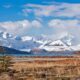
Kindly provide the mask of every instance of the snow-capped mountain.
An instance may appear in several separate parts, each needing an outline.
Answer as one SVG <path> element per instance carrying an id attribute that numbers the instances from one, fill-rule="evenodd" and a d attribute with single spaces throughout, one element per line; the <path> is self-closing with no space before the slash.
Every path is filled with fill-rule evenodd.
<path id="1" fill-rule="evenodd" d="M 67 43 L 65 44 L 69 46 L 74 45 L 73 40 L 75 39 L 74 36 L 73 36 L 68 33 L 67 33 L 60 39 L 65 43 Z"/>
<path id="2" fill-rule="evenodd" d="M 13 37 L 12 36 L 12 35 L 6 32 L 0 32 L 0 37 L 5 39 Z"/>
<path id="3" fill-rule="evenodd" d="M 75 38 L 75 37 L 71 35 L 68 33 L 59 39 L 54 41 L 52 40 L 46 44 L 42 46 L 39 47 L 42 49 L 44 49 L 48 51 L 66 51 L 64 50 L 73 51 L 80 51 L 80 46 L 78 45 L 76 45 Z"/>
<path id="4" fill-rule="evenodd" d="M 48 45 L 53 46 L 66 46 L 61 40 L 57 40 L 52 42 Z"/>
<path id="5" fill-rule="evenodd" d="M 27 36 L 21 36 L 23 37 L 16 35 L 18 36 L 11 36 L 9 35 L 11 34 L 7 35 L 8 33 L 5 34 L 5 32 L 1 32 L 0 35 L 0 45 L 3 46 L 8 47 L 19 50 L 26 50 L 26 51 L 40 46 L 40 43 L 35 40 L 35 38 L 34 38 L 30 36 L 31 37 Z"/>
<path id="6" fill-rule="evenodd" d="M 71 50 L 70 47 L 65 44 L 60 40 L 55 40 L 57 41 L 52 41 L 44 45 L 39 47 L 40 49 L 44 49 L 48 51 L 60 51 Z"/>
<path id="7" fill-rule="evenodd" d="M 28 51 L 28 52 L 32 50 L 33 50 L 33 51 L 38 49 L 39 52 L 40 50 L 44 51 L 44 50 L 49 52 L 54 51 L 63 51 L 67 50 L 71 51 L 80 50 L 80 46 L 78 45 L 74 45 L 75 42 L 74 41 L 75 38 L 73 38 L 75 37 L 69 34 L 67 34 L 61 38 L 57 40 L 47 39 L 47 38 L 42 36 L 41 38 L 41 36 L 39 37 L 25 36 L 17 36 L 19 35 L 14 36 L 6 32 L 0 32 L 0 45 L 3 46 L 11 48 L 22 51 Z"/>

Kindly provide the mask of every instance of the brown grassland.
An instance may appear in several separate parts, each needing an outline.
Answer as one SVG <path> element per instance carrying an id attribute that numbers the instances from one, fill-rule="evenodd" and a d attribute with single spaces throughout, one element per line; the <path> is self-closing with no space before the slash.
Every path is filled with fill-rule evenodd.
<path id="1" fill-rule="evenodd" d="M 6 58 L 5 61 L 7 63 L 3 63 L 6 65 L 1 65 L 3 64 L 0 62 L 0 80 L 80 80 L 80 56 L 73 56 L 65 57 L 67 56 L 63 57 L 37 57 L 39 56 L 35 57 L 14 57 L 14 56 L 12 57 L 10 56 Z M 5 68 L 3 67 L 5 66 Z"/>

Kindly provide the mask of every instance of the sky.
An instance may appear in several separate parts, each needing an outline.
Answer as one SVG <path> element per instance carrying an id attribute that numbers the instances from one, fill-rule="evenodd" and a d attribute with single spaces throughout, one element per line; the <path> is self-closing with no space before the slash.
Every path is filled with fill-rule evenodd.
<path id="1" fill-rule="evenodd" d="M 30 35 L 34 36 L 47 35 L 49 37 L 53 38 L 57 39 L 55 38 L 60 38 L 67 34 L 69 34 L 75 36 L 78 41 L 80 41 L 79 35 L 80 33 L 80 0 L 0 0 L 0 31 L 5 31 L 15 35 Z"/>

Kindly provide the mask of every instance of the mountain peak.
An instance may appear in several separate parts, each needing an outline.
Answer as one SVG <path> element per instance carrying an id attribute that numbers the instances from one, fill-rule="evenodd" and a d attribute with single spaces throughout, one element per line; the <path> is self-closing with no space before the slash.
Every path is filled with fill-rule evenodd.
<path id="1" fill-rule="evenodd" d="M 1 30 L 0 34 L 0 38 L 1 37 L 5 39 L 13 37 L 12 36 L 12 35 L 6 32 L 2 32 Z"/>
<path id="2" fill-rule="evenodd" d="M 68 33 L 66 33 L 61 39 L 65 44 L 69 46 L 73 45 L 74 36 Z"/>
<path id="3" fill-rule="evenodd" d="M 71 48 L 74 49 L 77 47 L 73 47 L 72 43 L 73 45 L 75 43 L 74 39 L 75 40 L 73 35 L 72 37 L 72 35 L 67 33 L 64 35 L 62 35 L 64 36 L 60 38 L 54 41 L 55 40 L 49 39 L 48 39 L 44 36 L 37 37 L 27 36 L 28 35 L 24 36 L 20 36 L 18 35 L 14 36 L 6 32 L 0 32 L 0 40 L 2 44 L 3 42 L 2 46 L 8 47 L 19 50 L 24 50 L 22 51 L 26 50 L 24 51 L 29 51 L 35 48 L 38 48 L 44 50 L 42 49 L 49 51 L 57 51 L 70 50 Z M 80 46 L 79 45 L 77 48 L 79 51 L 80 47 Z M 73 46 L 77 46 L 78 45 L 75 45 Z"/>
<path id="4" fill-rule="evenodd" d="M 59 46 L 65 46 L 65 45 L 61 40 L 58 40 L 54 41 L 48 45 Z"/>

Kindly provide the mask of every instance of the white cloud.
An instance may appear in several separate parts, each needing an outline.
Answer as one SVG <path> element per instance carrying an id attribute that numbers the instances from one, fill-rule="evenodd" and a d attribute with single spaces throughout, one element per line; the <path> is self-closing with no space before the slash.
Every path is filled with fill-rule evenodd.
<path id="1" fill-rule="evenodd" d="M 24 20 L 20 21 L 16 21 L 14 22 L 10 21 L 4 22 L 0 22 L 0 29 L 4 29 L 6 31 L 13 34 L 21 34 L 28 30 L 28 29 L 33 27 L 34 28 L 40 28 L 41 26 L 40 27 L 41 23 L 39 21 L 35 20 L 34 19 L 31 23 L 29 20 Z"/>
<path id="2" fill-rule="evenodd" d="M 49 24 L 50 27 L 61 28 L 68 28 L 79 27 L 80 25 L 80 23 L 79 25 L 80 21 L 78 20 L 64 20 L 58 19 L 54 19 L 50 21 Z"/>
<path id="3" fill-rule="evenodd" d="M 42 25 L 39 21 L 35 20 L 32 21 L 32 26 L 35 27 L 40 28 Z"/>
<path id="4" fill-rule="evenodd" d="M 47 5 L 33 4 L 28 4 L 24 5 L 23 13 L 25 14 L 32 13 L 36 15 L 37 16 L 56 16 L 65 17 L 63 16 L 68 17 L 80 17 L 80 4 L 76 4 L 72 3 L 74 4 L 66 3 L 60 3 L 56 4 L 58 3 L 54 4 L 55 3 L 51 4 L 47 4 L 49 5 L 45 4 Z"/>
<path id="5" fill-rule="evenodd" d="M 29 4 L 25 5 L 25 6 L 23 10 L 23 13 L 26 14 L 30 13 L 31 12 L 35 14 L 36 16 L 40 16 L 44 15 L 45 16 L 49 16 L 52 11 L 52 8 L 55 6 L 50 5 L 52 6 L 47 6 L 34 4 Z M 29 7 L 29 8 L 28 9 L 28 7 Z M 31 8 L 32 8 L 32 9 L 31 10 Z"/>
<path id="6" fill-rule="evenodd" d="M 76 42 L 78 42 L 79 41 L 80 43 L 80 35 L 79 37 L 80 31 L 80 20 L 67 20 L 55 19 L 57 20 L 54 19 L 52 20 L 48 23 L 48 26 L 54 30 L 53 34 L 56 36 L 58 35 L 59 36 L 55 38 L 58 38 L 63 35 L 67 33 L 71 34 L 72 35 L 76 38 Z"/>

